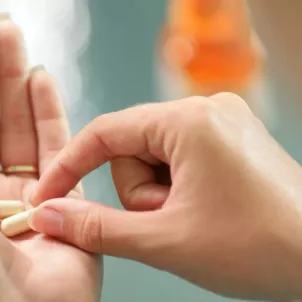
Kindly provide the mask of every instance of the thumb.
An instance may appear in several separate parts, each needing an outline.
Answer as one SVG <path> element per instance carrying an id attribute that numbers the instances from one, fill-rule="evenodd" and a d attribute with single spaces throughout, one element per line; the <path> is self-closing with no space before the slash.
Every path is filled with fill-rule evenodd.
<path id="1" fill-rule="evenodd" d="M 162 254 L 162 249 L 167 243 L 167 235 L 164 234 L 170 229 L 163 226 L 165 219 L 162 211 L 142 212 L 133 212 L 114 209 L 95 202 L 63 198 L 59 199 L 48 200 L 32 211 L 28 218 L 28 225 L 35 231 L 54 237 L 90 252 L 131 259 L 143 262 L 147 264 L 154 265 L 148 255 L 154 255 L 151 257 Z"/>

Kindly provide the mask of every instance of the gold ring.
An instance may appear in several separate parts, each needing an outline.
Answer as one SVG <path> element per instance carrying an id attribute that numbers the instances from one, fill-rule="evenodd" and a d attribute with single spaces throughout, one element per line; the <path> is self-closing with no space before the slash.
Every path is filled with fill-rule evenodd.
<path id="1" fill-rule="evenodd" d="M 3 167 L 2 172 L 6 173 L 4 174 L 19 173 L 38 173 L 38 169 L 34 166 L 30 165 L 10 165 L 12 166 Z"/>

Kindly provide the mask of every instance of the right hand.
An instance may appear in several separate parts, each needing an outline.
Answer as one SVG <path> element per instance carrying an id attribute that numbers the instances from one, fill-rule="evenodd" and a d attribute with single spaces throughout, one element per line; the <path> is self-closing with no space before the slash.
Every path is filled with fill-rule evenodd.
<path id="1" fill-rule="evenodd" d="M 204 288 L 232 297 L 259 299 L 293 299 L 302 297 L 302 175 L 300 167 L 275 141 L 239 97 L 229 94 L 221 94 L 206 98 L 198 97 L 157 104 L 147 104 L 101 116 L 86 127 L 62 150 L 42 176 L 33 199 L 33 205 L 41 204 L 28 221 L 34 229 L 50 235 L 89 251 L 136 260 L 179 276 Z M 128 211 L 122 211 L 91 202 L 59 198 L 65 196 L 83 176 L 107 161 L 111 161 L 113 178 L 121 201 Z M 156 180 L 154 169 L 160 162 L 169 165 L 172 185 Z"/>

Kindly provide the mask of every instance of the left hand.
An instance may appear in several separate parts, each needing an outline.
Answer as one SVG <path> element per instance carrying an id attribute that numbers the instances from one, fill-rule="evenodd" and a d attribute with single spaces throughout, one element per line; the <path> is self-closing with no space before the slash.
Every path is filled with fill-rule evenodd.
<path id="1" fill-rule="evenodd" d="M 40 175 L 61 148 L 65 145 L 69 138 L 67 123 L 58 91 L 51 77 L 44 71 L 34 72 L 28 75 L 28 71 L 22 35 L 18 27 L 9 20 L 0 22 L 0 69 L 1 141 L 1 163 L 3 167 L 14 165 L 32 165 L 38 167 Z M 101 285 L 100 269 L 97 257 L 74 247 L 36 233 L 32 232 L 8 240 L 0 232 L 0 301 L 12 302 L 27 301 L 34 302 L 55 301 L 99 301 L 99 289 Z M 0 199 L 28 201 L 39 176 L 32 174 L 17 174 L 8 176 L 0 175 Z M 82 194 L 78 188 L 70 194 L 76 198 L 83 198 Z"/>

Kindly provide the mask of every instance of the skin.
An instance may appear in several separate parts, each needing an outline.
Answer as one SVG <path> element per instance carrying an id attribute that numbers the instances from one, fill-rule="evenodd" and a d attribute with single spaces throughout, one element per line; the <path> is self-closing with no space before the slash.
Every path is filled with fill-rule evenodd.
<path id="1" fill-rule="evenodd" d="M 58 151 L 67 143 L 69 137 L 68 125 L 57 87 L 51 76 L 42 70 L 33 70 L 29 73 L 22 35 L 19 28 L 9 20 L 1 20 L 0 25 L 0 76 L 1 140 L 1 164 L 5 166 L 22 164 L 38 166 L 41 176 Z M 99 301 L 99 289 L 101 282 L 101 277 L 98 257 L 44 235 L 33 232 L 28 233 L 11 239 L 5 238 L 0 232 L 0 301 L 14 302 L 79 301 Z M 23 200 L 30 209 L 28 201 L 37 183 L 39 175 L 28 174 L 0 175 L 0 199 Z M 84 198 L 79 186 L 68 195 L 79 200 Z"/>
<path id="2" fill-rule="evenodd" d="M 176 275 L 199 286 L 228 297 L 282 301 L 302 298 L 301 280 L 302 276 L 302 169 L 278 144 L 270 135 L 263 125 L 252 113 L 244 101 L 235 95 L 224 93 L 207 98 L 197 97 L 169 102 L 146 104 L 98 117 L 83 129 L 55 158 L 42 176 L 31 201 L 37 208 L 28 220 L 32 228 L 89 251 L 135 260 Z M 112 175 L 121 201 L 126 210 L 122 211 L 89 201 L 77 201 L 70 198 L 60 198 L 70 191 L 83 176 L 107 161 L 111 162 Z M 158 170 L 165 171 L 165 166 L 171 172 L 158 179 Z"/>
<path id="3" fill-rule="evenodd" d="M 136 260 L 174 274 L 198 285 L 226 296 L 265 300 L 288 301 L 301 298 L 302 250 L 301 235 L 301 168 L 270 136 L 262 125 L 238 97 L 227 93 L 209 98 L 194 98 L 162 104 L 149 104 L 99 117 L 84 129 L 54 160 L 42 176 L 32 200 L 33 205 L 40 205 L 29 221 L 33 228 L 86 250 Z M 87 201 L 71 198 L 51 199 L 65 196 L 86 173 L 107 161 L 111 162 L 113 176 L 118 193 L 126 211 L 120 211 Z M 2 255 L 3 287 L 0 292 L 7 302 L 9 295 L 18 294 L 19 285 L 28 269 L 19 270 L 27 263 L 19 254 L 13 258 L 22 260 L 14 266 L 19 269 L 13 279 L 6 276 L 12 255 L 16 249 L 4 239 L 0 249 Z M 60 286 L 56 285 L 47 291 L 55 296 Z M 254 9 L 262 1 L 255 0 Z M 272 8 L 276 7 L 276 1 L 271 0 Z M 165 172 L 169 166 L 171 178 Z M 263 5 L 267 12 L 272 10 L 268 6 Z M 35 280 L 35 291 L 39 280 Z M 283 35 L 290 39 L 292 35 Z"/>

